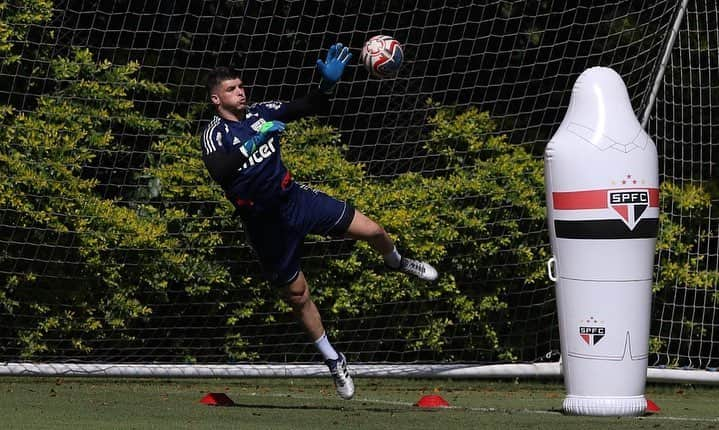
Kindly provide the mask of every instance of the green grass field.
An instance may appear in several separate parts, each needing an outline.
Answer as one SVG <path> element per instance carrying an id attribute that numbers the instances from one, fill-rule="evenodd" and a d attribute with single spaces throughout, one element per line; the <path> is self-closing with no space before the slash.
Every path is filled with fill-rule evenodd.
<path id="1" fill-rule="evenodd" d="M 346 402 L 336 398 L 329 379 L 222 379 L 200 380 L 132 379 L 128 380 L 24 377 L 20 378 L 1 378 L 0 428 L 8 429 L 375 429 L 451 430 L 456 429 L 590 429 L 619 428 L 674 429 L 719 428 L 719 410 L 716 405 L 719 388 L 696 386 L 654 385 L 647 387 L 647 396 L 662 408 L 659 414 L 638 418 L 597 418 L 564 416 L 559 412 L 564 395 L 563 386 L 557 382 L 519 382 L 472 380 L 452 380 L 356 379 L 357 391 L 355 399 Z M 450 403 L 451 408 L 430 410 L 413 406 L 423 395 L 439 394 Z M 198 401 L 209 392 L 225 392 L 237 405 L 232 407 L 215 407 L 202 404 Z"/>

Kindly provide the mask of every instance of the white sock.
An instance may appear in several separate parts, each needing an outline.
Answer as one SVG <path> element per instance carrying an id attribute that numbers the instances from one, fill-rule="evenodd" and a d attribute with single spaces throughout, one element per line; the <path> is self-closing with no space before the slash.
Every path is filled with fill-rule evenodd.
<path id="1" fill-rule="evenodd" d="M 393 247 L 393 250 L 389 253 L 384 255 L 384 260 L 387 265 L 392 268 L 398 268 L 400 265 L 401 257 L 396 248 L 397 247 Z"/>
<path id="2" fill-rule="evenodd" d="M 325 333 L 318 339 L 313 342 L 317 348 L 322 354 L 325 360 L 335 360 L 339 358 L 339 356 L 335 349 L 331 345 Z"/>

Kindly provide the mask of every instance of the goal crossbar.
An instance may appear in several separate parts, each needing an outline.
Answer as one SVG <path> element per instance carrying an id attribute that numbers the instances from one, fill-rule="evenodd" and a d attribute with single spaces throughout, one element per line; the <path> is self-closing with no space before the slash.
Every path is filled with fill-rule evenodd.
<path id="1" fill-rule="evenodd" d="M 233 364 L 211 365 L 175 364 L 115 364 L 93 363 L 5 363 L 0 366 L 0 376 L 57 376 L 88 377 L 149 377 L 193 378 L 231 377 L 240 378 L 255 378 L 290 377 L 303 378 L 328 376 L 327 367 L 321 364 L 276 363 L 258 364 Z M 526 363 L 485 365 L 469 364 L 352 364 L 352 375 L 361 378 L 435 378 L 498 379 L 513 378 L 546 379 L 562 377 L 561 363 Z M 654 382 L 688 384 L 719 384 L 719 372 L 708 370 L 692 370 L 649 367 L 647 371 L 647 382 Z"/>

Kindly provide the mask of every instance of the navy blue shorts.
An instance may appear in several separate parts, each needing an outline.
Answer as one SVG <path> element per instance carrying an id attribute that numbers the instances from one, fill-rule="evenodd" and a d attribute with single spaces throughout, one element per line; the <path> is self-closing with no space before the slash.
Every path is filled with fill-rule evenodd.
<path id="1" fill-rule="evenodd" d="M 349 203 L 335 199 L 324 193 L 295 182 L 287 192 L 287 197 L 277 210 L 267 211 L 260 215 L 246 216 L 242 217 L 249 242 L 258 255 L 262 268 L 269 280 L 278 285 L 285 285 L 294 281 L 300 273 L 300 250 L 305 237 L 309 234 L 315 234 L 329 236 L 341 236 L 346 233 L 354 217 L 354 207 Z"/>

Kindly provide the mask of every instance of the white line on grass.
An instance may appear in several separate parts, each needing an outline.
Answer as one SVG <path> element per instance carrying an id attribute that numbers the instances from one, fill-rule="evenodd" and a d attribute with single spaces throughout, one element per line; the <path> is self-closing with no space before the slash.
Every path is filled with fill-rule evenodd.
<path id="1" fill-rule="evenodd" d="M 448 406 L 441 409 L 450 409 L 467 410 L 475 412 L 491 413 L 516 412 L 531 414 L 562 415 L 559 411 L 520 409 L 503 409 L 497 408 L 475 407 Z M 641 420 L 680 421 L 691 422 L 714 423 L 719 423 L 719 418 L 703 418 L 650 415 L 641 417 L 625 417 Z M 258 393 L 240 393 L 239 396 L 278 398 L 292 398 L 304 400 L 327 400 L 327 397 L 293 393 L 262 394 Z M 354 398 L 351 402 L 361 402 L 372 403 L 396 406 L 415 407 L 414 403 L 408 402 L 387 400 L 364 398 Z"/>

